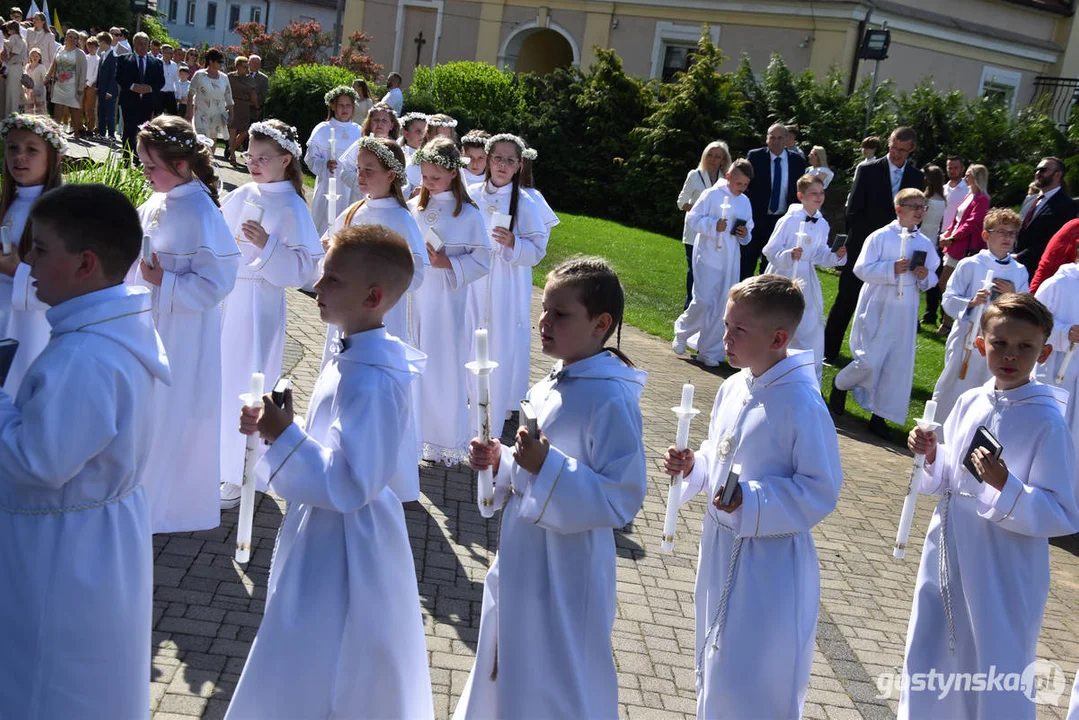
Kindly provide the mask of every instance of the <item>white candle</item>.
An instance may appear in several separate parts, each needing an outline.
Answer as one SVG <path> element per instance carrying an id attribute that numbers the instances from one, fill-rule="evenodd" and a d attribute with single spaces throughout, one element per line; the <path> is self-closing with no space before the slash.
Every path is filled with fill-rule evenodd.
<path id="1" fill-rule="evenodd" d="M 328 193 L 325 195 L 328 202 L 327 208 L 328 216 L 328 223 L 331 229 L 337 218 L 337 201 L 338 197 L 337 190 L 337 179 L 335 175 L 331 175 L 328 182 Z"/>
<path id="2" fill-rule="evenodd" d="M 898 559 L 903 559 L 910 532 L 917 499 L 920 476 L 925 464 L 925 455 L 915 453 L 914 460 L 906 497 L 903 506 L 896 540 L 893 552 L 893 556 Z M 940 426 L 935 421 L 937 406 L 936 401 L 928 400 L 925 406 L 923 417 L 917 420 L 917 426 L 925 432 L 935 432 Z"/>
<path id="3" fill-rule="evenodd" d="M 964 341 L 964 351 L 963 360 L 960 369 L 959 378 L 965 381 L 969 363 L 972 356 L 976 343 L 976 339 L 980 332 L 981 318 L 987 305 L 983 304 L 975 308 L 971 316 L 971 326 L 968 330 L 967 335 Z M 989 292 L 993 289 L 995 274 L 991 269 L 983 280 L 981 289 Z"/>
<path id="4" fill-rule="evenodd" d="M 475 330 L 476 358 L 477 362 L 484 363 L 489 362 L 488 330 L 483 328 Z"/>
<path id="5" fill-rule="evenodd" d="M 329 142 L 331 159 L 336 161 L 337 157 L 336 148 L 336 143 L 335 128 L 331 125 L 330 129 L 330 133 Z"/>
<path id="6" fill-rule="evenodd" d="M 688 383 L 683 385 L 680 406 L 672 408 L 678 419 L 675 446 L 676 450 L 682 451 L 688 448 L 690 426 L 692 419 L 699 411 L 692 407 L 694 392 L 694 386 Z M 664 552 L 671 553 L 673 551 L 681 492 L 681 477 L 672 477 L 669 488 L 665 515 L 662 545 Z"/>
<path id="7" fill-rule="evenodd" d="M 806 224 L 805 220 L 801 221 L 799 226 L 798 235 L 801 236 L 805 235 L 806 225 Z"/>
<path id="8" fill-rule="evenodd" d="M 154 267 L 153 256 L 153 250 L 150 237 L 148 234 L 144 234 L 142 239 L 141 256 L 143 262 L 150 267 Z"/>
<path id="9" fill-rule="evenodd" d="M 258 433 L 247 436 L 245 450 L 244 465 L 239 512 L 235 560 L 239 563 L 248 563 L 250 556 L 256 483 L 255 468 L 257 463 Z M 245 404 L 251 407 L 261 408 L 265 384 L 265 374 L 256 372 L 251 375 L 250 393 L 242 398 Z"/>
<path id="10" fill-rule="evenodd" d="M 466 364 L 466 368 L 477 375 L 476 420 L 481 441 L 486 444 L 491 440 L 490 383 L 490 374 L 499 364 L 489 360 L 488 335 L 487 329 L 481 328 L 475 331 L 476 360 Z M 491 467 L 477 472 L 477 495 L 478 505 L 481 516 L 488 518 L 494 516 L 494 481 Z"/>
<path id="11" fill-rule="evenodd" d="M 509 230 L 512 220 L 512 216 L 498 212 L 492 213 L 492 226 L 503 228 Z"/>
<path id="12" fill-rule="evenodd" d="M 5 256 L 12 254 L 13 246 L 11 239 L 11 227 L 4 225 L 0 227 L 0 245 L 2 245 L 2 254 Z"/>
<path id="13" fill-rule="evenodd" d="M 729 198 L 725 196 L 723 202 L 721 206 L 721 220 L 728 220 L 728 215 L 731 205 L 729 201 Z"/>
<path id="14" fill-rule="evenodd" d="M 908 229 L 903 228 L 901 232 L 901 241 L 900 260 L 905 259 L 906 258 L 908 245 L 909 233 Z M 902 298 L 904 294 L 904 278 L 902 275 L 897 278 L 897 294 L 899 298 Z"/>

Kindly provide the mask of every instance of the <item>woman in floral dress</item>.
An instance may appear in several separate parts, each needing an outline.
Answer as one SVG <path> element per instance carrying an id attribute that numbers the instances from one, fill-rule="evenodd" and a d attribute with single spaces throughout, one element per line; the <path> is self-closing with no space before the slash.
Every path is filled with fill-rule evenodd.
<path id="1" fill-rule="evenodd" d="M 215 48 L 205 53 L 205 69 L 198 70 L 191 79 L 187 100 L 187 119 L 193 123 L 197 133 L 215 140 L 229 138 L 229 128 L 234 105 L 230 82 L 227 75 L 221 71 L 224 61 L 224 54 Z"/>
<path id="2" fill-rule="evenodd" d="M 65 120 L 69 121 L 75 138 L 79 138 L 79 130 L 82 125 L 82 98 L 86 75 L 86 57 L 84 52 L 78 48 L 79 34 L 74 30 L 70 30 L 66 33 L 64 46 L 55 56 L 47 75 L 47 80 L 53 80 L 52 99 L 54 106 L 54 120 L 59 124 L 63 124 Z"/>

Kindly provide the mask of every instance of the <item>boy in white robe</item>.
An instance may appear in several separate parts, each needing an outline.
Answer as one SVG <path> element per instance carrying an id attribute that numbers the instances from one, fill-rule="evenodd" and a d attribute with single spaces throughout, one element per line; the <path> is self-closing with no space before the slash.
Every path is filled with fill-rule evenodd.
<path id="1" fill-rule="evenodd" d="M 1036 375 L 1040 382 L 1058 386 L 1068 393 L 1065 418 L 1071 430 L 1073 442 L 1079 447 L 1079 358 L 1073 357 L 1064 365 L 1070 350 L 1079 343 L 1079 264 L 1069 263 L 1061 266 L 1053 276 L 1038 286 L 1035 296 L 1053 313 L 1053 330 L 1048 340 L 1054 351 L 1045 363 L 1037 366 Z"/>
<path id="2" fill-rule="evenodd" d="M 820 573 L 811 529 L 835 508 L 842 480 L 837 435 L 816 383 L 813 355 L 808 351 L 788 351 L 788 343 L 804 312 L 803 296 L 791 280 L 771 273 L 746 279 L 732 288 L 725 312 L 725 347 L 729 364 L 742 370 L 722 383 L 712 410 L 708 439 L 698 451 L 667 449 L 664 468 L 673 476 L 682 476 L 682 503 L 704 490 L 710 501 L 704 520 L 695 593 L 698 718 L 800 718 L 810 678 L 820 594 Z M 730 482 L 738 482 L 729 503 L 724 505 L 722 492 Z"/>
<path id="3" fill-rule="evenodd" d="M 1014 245 L 1021 222 L 1019 215 L 1010 209 L 994 208 L 985 215 L 982 236 L 988 247 L 975 255 L 962 259 L 949 279 L 942 297 L 942 305 L 945 312 L 955 320 L 945 345 L 945 363 L 934 389 L 932 398 L 938 405 L 936 421 L 943 424 L 954 407 L 959 396 L 970 389 L 984 385 L 991 377 L 986 362 L 972 346 L 980 328 L 974 326 L 975 319 L 980 319 L 978 307 L 984 307 L 996 295 L 1013 292 L 1026 293 L 1029 288 L 1027 268 L 1013 259 L 1010 253 Z M 994 277 L 992 292 L 983 289 L 984 281 L 991 271 Z"/>
<path id="4" fill-rule="evenodd" d="M 886 420 L 905 426 L 913 378 L 918 323 L 919 295 L 937 283 L 936 271 L 940 261 L 933 244 L 917 231 L 927 207 L 925 195 L 919 190 L 907 187 L 895 196 L 896 221 L 869 235 L 854 266 L 854 272 L 864 283 L 860 293 L 850 337 L 850 347 L 854 359 L 836 375 L 828 405 L 835 415 L 844 414 L 847 391 L 854 389 L 855 400 L 870 413 L 869 430 L 884 439 L 891 439 Z M 920 267 L 912 267 L 913 254 L 920 251 L 926 255 Z"/>
<path id="5" fill-rule="evenodd" d="M 846 265 L 847 250 L 844 246 L 833 252 L 829 245 L 829 224 L 819 212 L 825 198 L 823 180 L 818 176 L 806 174 L 797 181 L 799 203 L 792 204 L 785 215 L 780 219 L 762 252 L 770 262 L 765 272 L 785 275 L 799 282 L 806 304 L 806 310 L 789 344 L 790 349 L 813 350 L 816 375 L 819 387 L 822 378 L 824 339 L 824 321 L 823 296 L 815 267 L 833 267 Z"/>
<path id="6" fill-rule="evenodd" d="M 402 465 L 402 445 L 414 441 L 409 432 L 410 384 L 423 369 L 425 356 L 386 332 L 382 318 L 406 290 L 413 276 L 413 260 L 406 240 L 382 226 L 351 226 L 333 235 L 316 288 L 321 318 L 341 328 L 343 349 L 323 367 L 312 394 L 306 432 L 294 423 L 290 397 L 282 410 L 265 397 L 263 409 L 243 408 L 241 433 L 259 433 L 272 443 L 259 466 L 269 472 L 271 486 L 291 504 L 281 529 L 269 582 L 266 611 L 226 716 L 235 720 L 317 718 L 432 718 L 433 707 L 423 625 L 413 561 L 402 505 L 391 489 L 390 481 L 411 469 Z"/>
<path id="7" fill-rule="evenodd" d="M 145 401 L 155 381 L 169 382 L 170 373 L 162 344 L 153 326 L 149 290 L 124 286 L 124 275 L 139 253 L 142 233 L 137 213 L 123 194 L 100 185 L 65 185 L 41 197 L 32 211 L 33 247 L 27 258 L 39 298 L 50 306 L 51 340 L 30 367 L 16 399 L 0 391 L 0 576 L 5 584 L 0 601 L 0 716 L 14 718 L 146 718 L 149 706 L 153 554 L 149 512 L 141 482 L 150 448 L 147 432 L 153 409 Z"/>
<path id="8" fill-rule="evenodd" d="M 1079 526 L 1079 496 L 1071 438 L 1056 389 L 1030 379 L 1036 363 L 1044 363 L 1054 348 L 1048 343 L 1054 320 L 1046 307 L 1029 294 L 1003 294 L 984 311 L 976 344 L 993 377 L 987 384 L 963 394 L 943 427 L 943 441 L 917 428 L 911 431 L 907 447 L 927 458 L 918 489 L 923 493 L 943 496 L 934 511 L 925 540 L 907 636 L 904 674 L 911 678 L 915 673 L 1020 674 L 1036 659 L 1037 642 L 1050 584 L 1048 538 L 1073 533 Z M 899 709 L 899 719 L 941 718 L 1034 720 L 1037 708 L 1021 687 L 990 688 L 979 692 L 954 688 L 942 698 L 938 689 L 911 690 L 904 682 Z M 984 425 L 1004 447 L 999 460 L 982 447 L 970 452 L 972 437 Z M 970 459 L 977 476 L 963 466 Z"/>
<path id="9" fill-rule="evenodd" d="M 741 159 L 732 164 L 724 182 L 718 182 L 703 193 L 687 215 L 686 222 L 698 235 L 693 254 L 694 287 L 690 304 L 675 322 L 672 348 L 676 354 L 684 354 L 688 345 L 696 344 L 697 359 L 707 367 L 717 367 L 723 358 L 723 315 L 728 292 L 738 280 L 740 269 L 740 246 L 750 242 L 753 227 L 752 208 L 744 192 L 753 176 L 753 166 L 748 160 Z"/>

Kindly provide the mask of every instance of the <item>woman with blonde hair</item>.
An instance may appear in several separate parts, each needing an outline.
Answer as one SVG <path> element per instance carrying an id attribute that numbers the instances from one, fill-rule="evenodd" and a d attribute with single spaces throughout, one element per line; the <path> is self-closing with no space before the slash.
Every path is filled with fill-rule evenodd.
<path id="1" fill-rule="evenodd" d="M 704 148 L 698 166 L 690 171 L 678 196 L 677 203 L 680 209 L 687 214 L 692 208 L 703 192 L 714 185 L 725 176 L 732 162 L 728 146 L 724 141 L 713 141 Z M 693 283 L 692 264 L 692 257 L 696 234 L 685 221 L 682 239 L 685 248 L 687 262 L 685 310 L 691 301 Z"/>
<path id="2" fill-rule="evenodd" d="M 806 172 L 811 175 L 818 176 L 822 179 L 823 187 L 827 189 L 834 176 L 834 172 L 828 167 L 827 153 L 822 146 L 817 145 L 812 147 L 807 159 L 810 166 Z"/>
<path id="3" fill-rule="evenodd" d="M 941 270 L 939 281 L 940 291 L 946 290 L 948 280 L 961 259 L 974 254 L 986 247 L 982 235 L 984 218 L 990 207 L 990 199 L 988 193 L 988 169 L 982 164 L 972 164 L 967 169 L 964 179 L 968 188 L 968 193 L 959 205 L 954 219 L 950 228 L 939 237 L 939 245 L 944 252 L 944 264 Z M 946 336 L 951 330 L 952 318 L 946 315 L 937 331 L 938 335 Z"/>

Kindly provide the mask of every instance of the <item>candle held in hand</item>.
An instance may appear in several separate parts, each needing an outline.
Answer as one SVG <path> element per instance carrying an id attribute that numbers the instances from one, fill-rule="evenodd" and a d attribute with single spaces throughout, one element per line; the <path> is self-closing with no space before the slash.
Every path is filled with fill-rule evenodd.
<path id="1" fill-rule="evenodd" d="M 242 564 L 248 562 L 250 557 L 256 484 L 255 469 L 257 463 L 258 433 L 247 436 L 246 440 L 237 533 L 235 561 Z M 250 407 L 261 408 L 263 404 L 262 400 L 265 388 L 265 375 L 256 371 L 251 377 L 249 394 L 240 398 Z"/>
<path id="2" fill-rule="evenodd" d="M 141 258 L 144 263 L 151 268 L 154 267 L 153 256 L 153 251 L 150 235 L 143 235 L 141 251 Z"/>
<path id="3" fill-rule="evenodd" d="M 480 439 L 485 445 L 491 442 L 490 374 L 499 364 L 489 360 L 488 335 L 487 329 L 482 328 L 475 330 L 474 339 L 476 351 L 476 360 L 466 364 L 466 368 L 477 376 L 476 418 Z M 492 469 L 489 467 L 477 472 L 477 500 L 481 515 L 486 518 L 492 517 L 494 513 L 494 481 Z"/>
<path id="4" fill-rule="evenodd" d="M 919 479 L 925 463 L 925 454 L 915 454 L 906 496 L 903 506 L 893 553 L 894 558 L 902 560 L 905 556 L 905 551 L 909 538 L 917 499 Z M 937 401 L 930 400 L 926 403 L 922 418 L 917 420 L 917 426 L 924 432 L 935 432 L 941 426 L 934 421 L 937 410 Z"/>
<path id="5" fill-rule="evenodd" d="M 688 449 L 690 426 L 692 419 L 699 411 L 693 408 L 694 386 L 688 383 L 683 385 L 680 406 L 671 408 L 678 418 L 675 445 L 676 450 L 681 451 Z M 681 491 L 681 477 L 672 477 L 668 490 L 668 495 L 665 515 L 662 545 L 664 552 L 673 553 Z"/>

